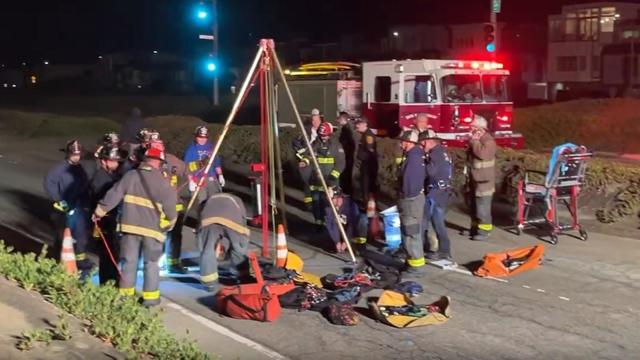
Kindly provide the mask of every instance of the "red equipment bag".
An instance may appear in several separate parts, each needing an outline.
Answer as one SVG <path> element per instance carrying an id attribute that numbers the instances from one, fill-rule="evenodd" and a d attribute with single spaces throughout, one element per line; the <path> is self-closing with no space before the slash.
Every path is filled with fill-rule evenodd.
<path id="1" fill-rule="evenodd" d="M 277 296 L 270 294 L 267 286 L 263 286 L 261 293 L 241 294 L 233 294 L 218 298 L 218 302 L 219 309 L 229 316 L 236 319 L 246 319 L 267 322 L 271 322 L 277 320 L 281 313 L 281 307 Z"/>

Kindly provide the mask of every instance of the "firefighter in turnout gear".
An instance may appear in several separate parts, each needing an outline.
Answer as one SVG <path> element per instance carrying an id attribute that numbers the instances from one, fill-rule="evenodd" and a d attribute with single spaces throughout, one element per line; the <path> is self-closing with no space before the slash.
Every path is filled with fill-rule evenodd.
<path id="1" fill-rule="evenodd" d="M 467 157 L 469 161 L 472 198 L 472 226 L 471 231 L 473 240 L 480 241 L 485 241 L 489 236 L 493 228 L 491 211 L 493 195 L 495 191 L 495 157 L 497 149 L 497 145 L 488 130 L 488 124 L 486 119 L 481 116 L 475 115 L 471 127 L 471 138 L 467 152 Z"/>
<path id="2" fill-rule="evenodd" d="M 360 170 L 359 181 L 362 203 L 362 209 L 366 208 L 367 202 L 370 198 L 376 194 L 377 190 L 378 164 L 378 158 L 376 140 L 375 135 L 368 126 L 368 121 L 364 118 L 358 118 L 355 123 L 355 130 L 362 135 L 357 149 L 356 157 Z"/>
<path id="3" fill-rule="evenodd" d="M 220 188 L 214 183 L 208 182 L 198 197 L 201 201 L 200 210 L 200 221 L 198 231 L 198 242 L 201 253 L 200 268 L 201 283 L 211 292 L 217 292 L 219 285 L 218 260 L 216 256 L 216 248 L 219 242 L 223 242 L 231 261 L 231 272 L 235 277 L 247 275 L 249 268 L 247 255 L 250 231 L 246 225 L 246 209 L 241 199 L 234 195 L 219 192 Z"/>
<path id="4" fill-rule="evenodd" d="M 339 185 L 339 178 L 345 166 L 345 156 L 341 144 L 331 137 L 333 130 L 331 124 L 323 122 L 318 129 L 318 139 L 313 143 L 312 148 L 317 159 L 322 174 L 329 188 Z M 322 230 L 324 223 L 324 211 L 326 203 L 326 196 L 320 179 L 319 179 L 316 171 L 313 169 L 310 177 L 309 187 L 313 201 L 312 204 L 312 210 L 316 225 L 318 226 L 317 230 Z M 311 160 L 307 157 L 303 161 L 310 166 Z"/>
<path id="5" fill-rule="evenodd" d="M 338 137 L 338 139 L 343 148 L 345 155 L 345 169 L 340 178 L 340 186 L 344 194 L 352 196 L 353 194 L 353 171 L 356 146 L 354 135 L 354 124 L 350 121 L 348 113 L 341 111 L 336 121 L 340 126 L 340 131 Z"/>
<path id="6" fill-rule="evenodd" d="M 362 212 L 350 196 L 343 194 L 341 187 L 336 187 L 330 191 L 333 203 L 338 213 L 340 222 L 342 223 L 347 236 L 354 244 L 361 244 L 366 242 L 367 230 L 368 223 L 366 215 Z M 331 238 L 335 245 L 337 253 L 343 253 L 347 248 L 347 244 L 342 241 L 337 222 L 330 206 L 326 206 L 325 211 L 326 227 Z"/>
<path id="7" fill-rule="evenodd" d="M 225 187 L 225 179 L 222 170 L 222 161 L 218 154 L 214 159 L 208 174 L 204 174 L 204 171 L 212 154 L 214 149 L 214 145 L 209 139 L 209 130 L 203 126 L 198 126 L 195 130 L 195 139 L 189 146 L 185 152 L 184 159 L 184 163 L 186 164 L 189 178 L 189 189 L 192 193 L 196 189 L 198 182 L 204 177 L 209 182 L 218 182 L 221 187 Z"/>
<path id="8" fill-rule="evenodd" d="M 134 295 L 136 282 L 137 267 L 141 249 L 144 260 L 143 306 L 154 306 L 160 303 L 158 262 L 163 252 L 163 243 L 166 238 L 166 233 L 172 229 L 177 219 L 176 207 L 177 199 L 176 192 L 161 172 L 161 167 L 165 159 L 163 151 L 151 146 L 145 153 L 145 160 L 136 170 L 127 172 L 122 179 L 111 188 L 97 206 L 94 212 L 94 220 L 100 219 L 122 202 L 122 210 L 119 222 L 119 230 L 122 234 L 121 245 L 121 265 L 122 275 L 119 286 L 121 294 L 127 296 Z"/>
<path id="9" fill-rule="evenodd" d="M 90 180 L 85 170 L 81 164 L 81 158 L 83 151 L 82 145 L 76 140 L 70 140 L 64 148 L 65 160 L 57 165 L 48 172 L 44 180 L 43 186 L 45 191 L 53 202 L 54 211 L 52 215 L 61 239 L 64 227 L 69 228 L 75 241 L 74 247 L 78 268 L 82 270 L 89 270 L 92 266 L 86 252 L 90 235 L 90 222 L 89 209 L 90 203 L 89 184 Z"/>
<path id="10" fill-rule="evenodd" d="M 117 208 L 114 208 L 99 220 L 96 224 L 101 231 L 106 241 L 106 245 L 98 233 L 94 231 L 94 238 L 98 243 L 99 267 L 99 278 L 100 284 L 104 284 L 111 279 L 117 286 L 118 280 L 118 271 L 109 254 L 109 251 L 117 261 L 119 254 L 119 237 L 117 231 Z M 103 145 L 98 154 L 99 168 L 93 177 L 90 186 L 92 203 L 90 208 L 95 209 L 99 200 L 101 200 L 120 178 L 118 171 L 119 163 L 122 159 L 120 149 L 115 145 Z"/>
<path id="11" fill-rule="evenodd" d="M 307 209 L 311 211 L 313 208 L 313 199 L 309 184 L 310 184 L 311 175 L 314 170 L 310 165 L 308 151 L 304 138 L 300 136 L 293 140 L 293 148 L 296 154 L 298 161 L 299 174 L 304 187 L 304 202 Z M 308 137 L 312 147 L 318 137 L 318 130 L 322 122 L 319 110 L 313 109 L 311 113 L 311 117 L 308 124 L 305 125 L 304 130 Z"/>
<path id="12" fill-rule="evenodd" d="M 445 224 L 445 216 L 452 190 L 452 162 L 444 147 L 441 144 L 441 140 L 433 130 L 429 129 L 419 134 L 419 140 L 425 152 L 426 164 L 426 200 L 427 204 L 424 217 L 427 222 L 423 224 L 423 229 L 428 229 L 427 223 L 432 223 L 438 242 L 438 249 L 430 247 L 426 257 L 430 260 L 451 260 L 450 242 Z"/>
<path id="13" fill-rule="evenodd" d="M 419 135 L 415 130 L 403 131 L 399 137 L 400 145 L 405 155 L 400 171 L 398 208 L 400 215 L 403 242 L 407 255 L 407 268 L 406 275 L 414 277 L 423 276 L 425 272 L 424 268 L 425 262 L 422 235 L 422 225 L 425 200 L 424 191 L 425 171 L 424 150 L 418 145 Z"/>

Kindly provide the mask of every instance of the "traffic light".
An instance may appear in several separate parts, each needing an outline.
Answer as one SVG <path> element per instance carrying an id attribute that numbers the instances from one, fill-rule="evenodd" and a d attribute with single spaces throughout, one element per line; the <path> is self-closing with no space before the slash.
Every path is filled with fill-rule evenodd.
<path id="1" fill-rule="evenodd" d="M 193 15 L 198 23 L 208 23 L 212 15 L 210 5 L 208 6 L 204 2 L 200 2 L 194 7 L 193 11 Z"/>
<path id="2" fill-rule="evenodd" d="M 486 51 L 492 53 L 496 51 L 496 46 L 495 42 L 496 38 L 495 25 L 491 23 L 486 23 L 484 27 L 484 31 L 485 47 Z"/>
<path id="3" fill-rule="evenodd" d="M 217 66 L 214 61 L 208 61 L 206 65 L 207 71 L 211 72 L 215 72 Z"/>

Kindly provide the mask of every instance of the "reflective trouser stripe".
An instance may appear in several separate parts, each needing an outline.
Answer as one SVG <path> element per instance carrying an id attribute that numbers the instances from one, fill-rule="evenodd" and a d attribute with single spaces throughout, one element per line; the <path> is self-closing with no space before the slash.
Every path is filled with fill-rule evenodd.
<path id="1" fill-rule="evenodd" d="M 491 231 L 493 229 L 493 225 L 491 224 L 479 224 L 478 227 L 480 230 L 487 231 Z"/>
<path id="2" fill-rule="evenodd" d="M 167 264 L 170 265 L 179 265 L 180 263 L 180 258 L 170 258 L 167 260 Z"/>
<path id="3" fill-rule="evenodd" d="M 356 244 L 365 244 L 367 242 L 367 238 L 365 237 L 357 237 L 353 239 L 353 242 Z"/>
<path id="4" fill-rule="evenodd" d="M 319 164 L 334 164 L 335 162 L 334 158 L 332 157 L 317 157 L 317 160 Z"/>
<path id="5" fill-rule="evenodd" d="M 474 169 L 481 169 L 490 168 L 495 166 L 495 160 L 481 161 L 483 160 L 473 160 L 473 162 L 472 164 Z"/>
<path id="6" fill-rule="evenodd" d="M 82 261 L 87 259 L 87 257 L 86 253 L 76 253 L 75 259 L 77 260 L 75 261 Z"/>
<path id="7" fill-rule="evenodd" d="M 331 176 L 335 178 L 339 178 L 340 176 L 340 172 L 336 170 L 332 170 L 330 174 Z"/>
<path id="8" fill-rule="evenodd" d="M 158 290 L 154 291 L 144 291 L 143 294 L 143 299 L 146 300 L 152 300 L 159 299 L 160 295 L 160 291 Z"/>
<path id="9" fill-rule="evenodd" d="M 412 267 L 420 267 L 425 265 L 426 264 L 424 256 L 423 258 L 417 259 L 412 259 L 408 258 L 407 261 L 408 265 Z"/>
<path id="10" fill-rule="evenodd" d="M 135 293 L 135 288 L 120 288 L 119 290 L 119 294 L 123 296 L 133 296 Z"/>
<path id="11" fill-rule="evenodd" d="M 183 211 L 184 209 L 184 205 L 182 204 L 176 204 L 176 211 L 179 212 Z"/>
<path id="12" fill-rule="evenodd" d="M 201 282 L 205 283 L 209 283 L 217 281 L 219 278 L 219 274 L 217 272 L 210 274 L 201 276 Z"/>
<path id="13" fill-rule="evenodd" d="M 304 197 L 304 203 L 307 204 L 311 203 L 313 202 L 313 198 L 311 197 Z"/>

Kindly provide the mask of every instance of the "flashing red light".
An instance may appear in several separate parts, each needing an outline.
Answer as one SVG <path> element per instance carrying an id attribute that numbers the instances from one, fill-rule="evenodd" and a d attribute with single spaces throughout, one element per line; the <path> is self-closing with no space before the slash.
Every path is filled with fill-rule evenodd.
<path id="1" fill-rule="evenodd" d="M 466 117 L 462 119 L 463 123 L 468 124 L 472 123 L 473 120 L 472 117 Z"/>
<path id="2" fill-rule="evenodd" d="M 478 69 L 487 70 L 499 70 L 504 69 L 504 64 L 495 62 L 485 62 L 475 61 L 471 62 L 467 61 L 457 61 L 459 62 L 450 63 L 443 65 L 442 68 L 446 68 L 455 69 L 455 68 L 462 69 L 471 69 L 480 70 Z"/>
<path id="3" fill-rule="evenodd" d="M 464 64 L 465 66 L 464 62 L 458 62 L 457 65 L 458 68 L 464 68 Z"/>
<path id="4" fill-rule="evenodd" d="M 499 112 L 496 113 L 496 117 L 499 121 L 504 122 L 509 122 L 511 121 L 511 117 L 509 113 L 499 111 Z"/>
<path id="5" fill-rule="evenodd" d="M 480 63 L 478 62 L 472 62 L 471 67 L 474 69 L 479 69 L 480 67 Z"/>

